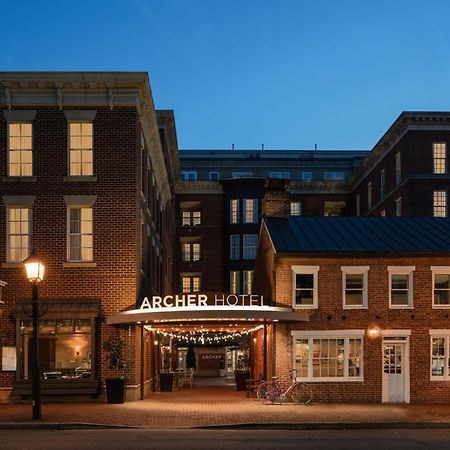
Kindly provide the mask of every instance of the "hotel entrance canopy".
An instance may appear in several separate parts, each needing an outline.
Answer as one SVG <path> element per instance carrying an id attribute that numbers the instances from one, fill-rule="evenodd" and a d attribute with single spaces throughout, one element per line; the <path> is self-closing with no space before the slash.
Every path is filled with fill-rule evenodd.
<path id="1" fill-rule="evenodd" d="M 161 322 L 197 321 L 218 321 L 222 320 L 247 321 L 272 321 L 289 322 L 308 321 L 309 317 L 307 313 L 294 310 L 288 307 L 273 306 L 265 305 L 263 297 L 256 295 L 214 294 L 209 293 L 201 294 L 185 294 L 167 295 L 163 297 L 154 296 L 149 299 L 145 297 L 138 309 L 121 312 L 117 315 L 107 318 L 107 323 L 111 325 L 116 324 L 127 324 Z"/>

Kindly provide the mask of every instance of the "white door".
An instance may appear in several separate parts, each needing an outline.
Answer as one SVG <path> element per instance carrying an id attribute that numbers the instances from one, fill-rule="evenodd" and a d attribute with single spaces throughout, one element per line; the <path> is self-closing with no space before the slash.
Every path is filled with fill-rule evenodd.
<path id="1" fill-rule="evenodd" d="M 407 401 L 406 396 L 406 376 L 407 372 L 406 361 L 406 344 L 403 342 L 391 342 L 387 343 L 383 343 L 383 378 L 382 382 L 383 386 L 383 402 L 403 402 Z"/>

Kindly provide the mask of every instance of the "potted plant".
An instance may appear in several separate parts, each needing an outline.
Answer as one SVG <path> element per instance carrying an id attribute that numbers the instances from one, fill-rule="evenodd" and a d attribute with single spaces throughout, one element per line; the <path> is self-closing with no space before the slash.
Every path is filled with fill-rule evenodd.
<path id="1" fill-rule="evenodd" d="M 125 351 L 126 343 L 118 333 L 109 336 L 103 344 L 103 348 L 105 351 L 108 360 L 109 368 L 116 370 L 117 376 L 113 377 L 109 377 L 105 380 L 107 397 L 107 403 L 112 404 L 124 403 L 125 397 L 125 379 L 124 374 L 126 367 Z"/>

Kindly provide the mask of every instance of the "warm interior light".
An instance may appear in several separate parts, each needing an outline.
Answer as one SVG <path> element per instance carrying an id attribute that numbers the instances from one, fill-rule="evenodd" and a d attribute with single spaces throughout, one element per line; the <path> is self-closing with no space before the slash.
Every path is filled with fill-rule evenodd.
<path id="1" fill-rule="evenodd" d="M 44 277 L 45 267 L 41 260 L 35 254 L 31 254 L 27 259 L 25 259 L 23 263 L 25 267 L 27 277 L 30 282 L 38 282 L 42 281 Z"/>
<path id="2" fill-rule="evenodd" d="M 380 328 L 376 326 L 372 326 L 368 328 L 367 333 L 369 337 L 374 338 L 378 337 L 380 333 Z"/>

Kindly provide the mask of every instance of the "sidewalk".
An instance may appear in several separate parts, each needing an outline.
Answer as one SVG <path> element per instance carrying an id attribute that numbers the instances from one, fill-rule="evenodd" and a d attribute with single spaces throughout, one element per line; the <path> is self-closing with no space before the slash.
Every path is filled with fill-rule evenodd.
<path id="1" fill-rule="evenodd" d="M 0 426 L 3 428 L 20 425 L 25 428 L 27 424 L 99 424 L 113 426 L 127 426 L 146 427 L 162 429 L 179 428 L 237 426 L 242 425 L 254 427 L 289 428 L 334 428 L 413 427 L 450 427 L 450 405 L 393 405 L 371 404 L 329 404 L 321 403 L 306 405 L 283 405 L 261 404 L 256 398 L 247 398 L 244 392 L 235 392 L 233 386 L 209 388 L 195 387 L 167 393 L 155 393 L 143 401 L 131 402 L 120 405 L 110 405 L 102 403 L 43 403 L 42 408 L 42 421 L 31 421 L 31 404 L 0 404 Z"/>

